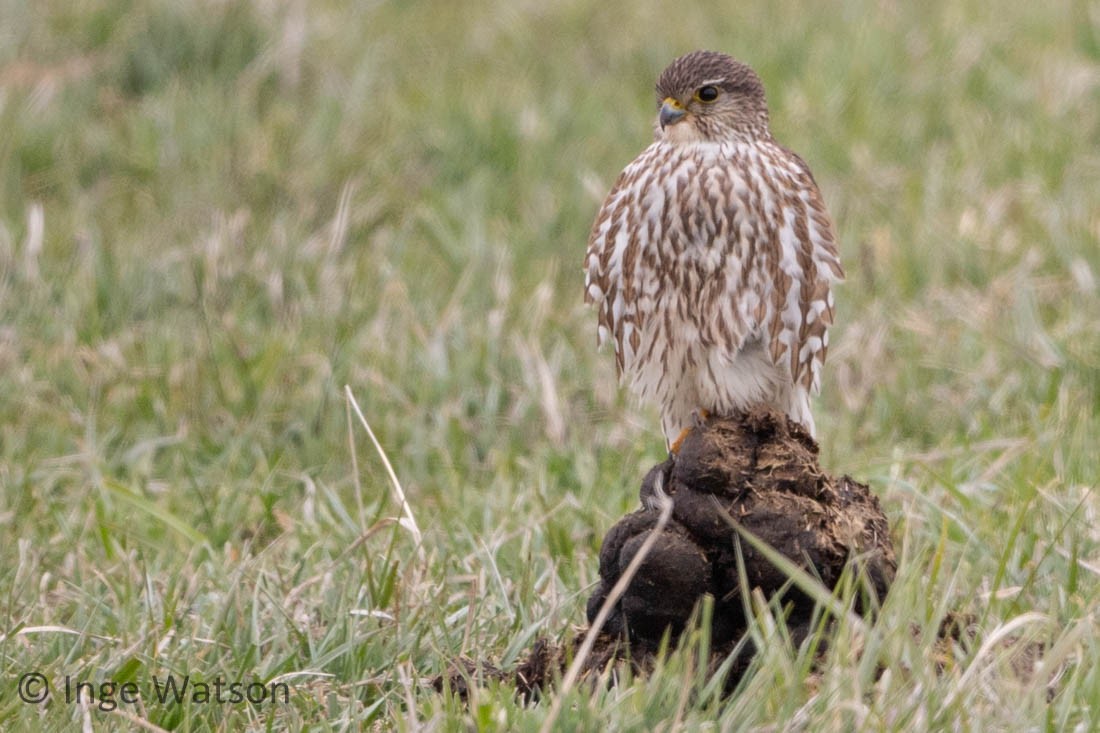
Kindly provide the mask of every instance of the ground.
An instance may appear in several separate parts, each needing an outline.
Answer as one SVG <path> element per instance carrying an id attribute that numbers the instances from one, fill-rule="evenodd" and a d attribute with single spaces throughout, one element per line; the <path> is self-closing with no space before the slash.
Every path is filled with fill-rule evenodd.
<path id="1" fill-rule="evenodd" d="M 797 728 L 820 730 L 1089 729 L 1100 692 L 1097 441 L 1100 436 L 1100 104 L 1100 15 L 1086 3 L 1027 4 L 850 2 L 810 8 L 803 3 L 394 2 L 19 2 L 0 0 L 0 524 L 0 728 L 61 730 L 151 725 L 178 730 L 349 728 L 538 730 L 549 717 L 578 730 Z M 595 315 L 583 308 L 581 264 L 588 228 L 605 191 L 651 136 L 654 77 L 673 56 L 698 47 L 724 50 L 754 65 L 766 83 L 775 135 L 809 162 L 835 219 L 848 279 L 837 291 L 837 316 L 816 413 L 822 470 L 869 484 L 892 528 L 898 574 L 875 623 L 839 622 L 824 660 L 763 605 L 748 630 L 761 653 L 729 697 L 700 661 L 701 634 L 689 631 L 646 677 L 567 692 L 558 705 L 525 706 L 505 684 L 479 689 L 464 703 L 428 683 L 462 656 L 512 670 L 540 636 L 568 644 L 598 580 L 600 540 L 638 501 L 638 482 L 666 457 L 655 414 L 630 402 L 616 386 L 612 354 L 595 350 Z M 289 702 L 159 702 L 152 687 L 170 675 L 199 682 L 287 683 Z M 1012 659 L 1037 640 L 1059 682 L 1013 673 Z M 974 635 L 945 655 L 934 639 L 950 613 L 972 620 Z M 355 398 L 407 497 L 408 514 L 349 399 Z M 54 694 L 46 704 L 22 702 L 17 684 L 41 673 Z M 95 705 L 65 699 L 65 681 L 95 685 Z M 140 703 L 103 700 L 129 681 L 141 690 Z"/>

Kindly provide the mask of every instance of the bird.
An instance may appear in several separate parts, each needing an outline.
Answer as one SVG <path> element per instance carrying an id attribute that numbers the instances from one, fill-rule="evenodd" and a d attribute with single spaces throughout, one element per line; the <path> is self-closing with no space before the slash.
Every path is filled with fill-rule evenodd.
<path id="1" fill-rule="evenodd" d="M 677 57 L 659 76 L 656 85 L 657 114 L 653 142 L 623 170 L 603 202 L 591 228 L 584 262 L 586 302 L 598 311 L 598 343 L 612 342 L 619 377 L 642 401 L 657 405 L 666 444 L 674 454 L 687 433 L 710 417 L 725 416 L 760 405 L 783 412 L 812 436 L 816 435 L 809 397 L 819 390 L 835 308 L 832 286 L 844 279 L 833 223 L 816 182 L 805 160 L 773 139 L 764 87 L 755 70 L 725 53 L 703 50 Z"/>

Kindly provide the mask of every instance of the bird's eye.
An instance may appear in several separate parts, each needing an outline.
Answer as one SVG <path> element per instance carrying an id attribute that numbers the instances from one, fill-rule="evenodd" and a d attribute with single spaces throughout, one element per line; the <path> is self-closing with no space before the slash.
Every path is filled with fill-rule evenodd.
<path id="1" fill-rule="evenodd" d="M 697 90 L 695 97 L 700 101 L 707 103 L 715 101 L 719 97 L 719 92 L 718 88 L 712 85 L 706 85 Z"/>

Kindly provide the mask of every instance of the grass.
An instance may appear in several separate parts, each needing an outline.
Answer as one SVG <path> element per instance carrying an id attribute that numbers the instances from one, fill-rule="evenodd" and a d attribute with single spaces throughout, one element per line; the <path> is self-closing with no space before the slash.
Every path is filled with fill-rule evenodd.
<path id="1" fill-rule="evenodd" d="M 594 349 L 594 315 L 582 308 L 580 259 L 601 194 L 650 137 L 653 78 L 674 55 L 700 46 L 726 50 L 755 65 L 769 90 L 774 133 L 810 162 L 837 222 L 847 273 L 817 414 L 825 467 L 871 481 L 894 525 L 899 577 L 876 622 L 865 630 L 845 625 L 819 669 L 763 606 L 753 631 L 765 651 L 729 701 L 698 667 L 699 637 L 670 652 L 656 674 L 608 689 L 574 688 L 560 706 L 560 729 L 1093 730 L 1100 694 L 1097 459 L 1100 417 L 1100 14 L 1084 1 L 993 7 L 969 0 L 915 6 L 854 0 L 813 9 L 792 1 L 735 3 L 417 2 L 0 2 L 0 530 L 0 728 L 353 729 L 538 730 L 551 706 L 522 707 L 505 687 L 489 686 L 465 706 L 423 684 L 460 653 L 508 666 L 538 634 L 564 638 L 582 618 L 602 533 L 635 504 L 638 480 L 663 451 L 655 416 L 617 391 L 611 357 Z M 157 703 L 148 693 L 153 680 L 190 674 L 192 681 L 286 682 L 289 703 Z M 143 701 L 109 710 L 64 701 L 63 680 L 139 685 Z M 348 385 L 401 480 L 424 540 L 413 542 L 382 460 L 348 408 Z M 948 611 L 977 614 L 978 638 L 943 660 L 930 637 Z M 1032 639 L 1049 644 L 1042 670 L 1028 678 L 1011 671 L 1012 655 Z M 52 684 L 49 704 L 26 704 L 15 694 L 19 678 L 37 670 Z"/>

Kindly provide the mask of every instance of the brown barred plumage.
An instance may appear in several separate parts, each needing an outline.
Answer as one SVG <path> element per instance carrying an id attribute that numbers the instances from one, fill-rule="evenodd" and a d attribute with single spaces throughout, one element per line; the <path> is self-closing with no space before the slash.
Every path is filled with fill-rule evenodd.
<path id="1" fill-rule="evenodd" d="M 602 206 L 591 231 L 586 258 L 586 301 L 598 307 L 599 341 L 612 340 L 619 373 L 642 398 L 659 405 L 665 436 L 670 442 L 691 424 L 694 411 L 722 414 L 763 402 L 781 409 L 814 433 L 808 396 L 819 388 L 834 311 L 830 285 L 843 277 L 831 221 L 809 168 L 797 155 L 776 143 L 770 134 L 763 86 L 752 69 L 723 54 L 699 50 L 673 61 L 656 84 L 659 113 L 654 142 L 622 172 Z"/>

